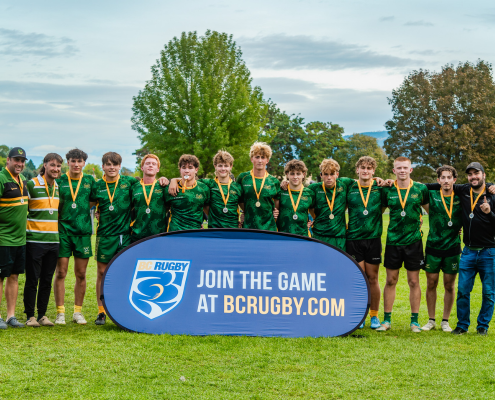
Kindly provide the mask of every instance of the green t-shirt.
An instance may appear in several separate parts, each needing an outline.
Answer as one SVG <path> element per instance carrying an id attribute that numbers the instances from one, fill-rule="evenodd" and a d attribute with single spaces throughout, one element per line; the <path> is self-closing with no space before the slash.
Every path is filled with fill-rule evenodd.
<path id="1" fill-rule="evenodd" d="M 383 196 L 382 205 L 389 208 L 390 212 L 390 220 L 388 228 L 386 245 L 405 246 L 416 242 L 422 239 L 421 224 L 421 205 L 428 204 L 429 200 L 428 190 L 425 185 L 414 181 L 410 190 L 404 210 L 407 215 L 403 216 L 401 214 L 403 210 L 400 201 L 397 190 L 395 186 L 385 188 L 382 190 Z M 401 194 L 403 202 L 406 195 L 407 189 L 401 189 Z"/>
<path id="2" fill-rule="evenodd" d="M 19 174 L 19 178 L 23 184 L 23 189 L 22 193 L 18 182 L 12 178 L 5 166 L 0 173 L 0 246 L 22 246 L 26 244 L 26 231 L 28 208 L 28 192 L 27 183 L 25 177 Z"/>
<path id="3" fill-rule="evenodd" d="M 343 177 L 337 179 L 336 184 L 332 189 L 326 188 L 326 196 L 321 182 L 312 184 L 308 187 L 315 193 L 315 204 L 314 206 L 315 218 L 313 226 L 313 232 L 317 235 L 327 237 L 344 238 L 346 233 L 346 227 L 345 214 L 347 193 L 347 189 L 355 180 Z M 330 219 L 330 210 L 327 200 L 327 198 L 331 205 L 334 188 L 336 191 L 333 210 L 334 219 Z"/>
<path id="4" fill-rule="evenodd" d="M 462 227 L 462 209 L 459 196 L 454 195 L 453 200 L 452 219 L 450 219 L 443 204 L 441 195 L 439 190 L 429 190 L 429 231 L 426 246 L 434 249 L 443 251 L 455 248 L 460 248 L 460 237 L 459 232 Z M 450 195 L 444 198 L 448 210 L 450 211 Z M 448 226 L 449 221 L 452 221 L 452 226 Z"/>
<path id="5" fill-rule="evenodd" d="M 358 182 L 354 181 L 348 188 L 347 193 L 347 200 L 349 223 L 348 221 L 347 240 L 359 240 L 372 239 L 381 237 L 383 229 L 382 216 L 382 188 L 378 186 L 375 181 L 373 181 L 367 205 L 365 208 L 359 189 Z M 361 189 L 365 200 L 367 198 L 369 187 L 362 187 Z M 363 214 L 366 209 L 367 215 Z"/>
<path id="6" fill-rule="evenodd" d="M 173 196 L 168 193 L 168 185 L 165 189 L 165 195 L 166 206 L 170 207 L 171 217 L 168 232 L 192 229 L 201 229 L 203 221 L 203 207 L 207 205 L 210 199 L 210 190 L 207 185 L 199 182 L 192 188 L 188 188 L 183 194 L 181 185 L 179 181 L 179 191 L 176 196 Z"/>
<path id="7" fill-rule="evenodd" d="M 273 216 L 274 204 L 274 200 L 278 195 L 280 191 L 280 182 L 274 177 L 270 175 L 267 176 L 259 197 L 260 207 L 255 207 L 258 200 L 253 184 L 253 180 L 249 171 L 241 173 L 237 179 L 242 188 L 242 200 L 239 201 L 244 203 L 244 209 L 245 215 L 244 224 L 244 228 L 277 231 L 276 223 Z M 256 190 L 260 190 L 263 178 L 255 178 L 256 184 Z"/>
<path id="8" fill-rule="evenodd" d="M 162 233 L 167 231 L 167 224 L 165 200 L 164 194 L 166 189 L 160 186 L 157 180 L 148 206 L 143 191 L 143 186 L 141 182 L 132 186 L 131 193 L 134 220 L 131 224 L 131 238 L 133 242 L 147 237 Z M 144 184 L 146 194 L 149 198 L 152 186 L 152 184 Z M 150 213 L 145 212 L 149 207 Z"/>
<path id="9" fill-rule="evenodd" d="M 284 232 L 296 234 L 303 236 L 309 236 L 307 224 L 308 222 L 308 211 L 314 207 L 315 194 L 310 188 L 303 188 L 299 204 L 297 208 L 297 212 L 295 212 L 290 197 L 292 194 L 294 205 L 296 205 L 301 190 L 292 190 L 290 195 L 288 191 L 281 191 L 278 196 L 280 203 L 280 212 L 277 220 L 277 224 L 280 232 Z M 298 219 L 293 219 L 295 214 Z"/>
<path id="10" fill-rule="evenodd" d="M 57 181 L 59 188 L 60 199 L 59 208 L 59 233 L 68 236 L 92 236 L 92 223 L 90 213 L 90 202 L 96 201 L 92 197 L 92 190 L 96 182 L 92 175 L 83 174 L 82 179 L 75 202 L 73 201 L 71 193 L 67 174 L 63 174 Z M 79 180 L 71 179 L 72 187 L 75 195 Z M 72 204 L 76 205 L 75 209 Z"/>
<path id="11" fill-rule="evenodd" d="M 210 190 L 208 225 L 209 228 L 237 228 L 239 218 L 238 209 L 238 205 L 241 199 L 242 189 L 240 185 L 236 182 L 232 182 L 230 186 L 230 193 L 226 207 L 224 202 L 217 183 L 214 179 L 202 179 L 198 182 L 204 183 Z M 227 199 L 228 189 L 228 184 L 221 184 L 222 190 L 226 199 Z M 224 214 L 223 209 L 227 208 L 228 212 Z"/>
<path id="12" fill-rule="evenodd" d="M 97 236 L 113 236 L 129 234 L 132 214 L 131 191 L 133 186 L 140 183 L 134 177 L 124 176 L 120 176 L 117 187 L 115 182 L 108 183 L 108 189 L 113 197 L 112 204 L 110 201 L 105 180 L 101 179 L 94 184 L 92 196 L 98 204 L 98 209 L 100 216 L 97 231 Z M 108 209 L 112 206 L 112 210 Z"/>

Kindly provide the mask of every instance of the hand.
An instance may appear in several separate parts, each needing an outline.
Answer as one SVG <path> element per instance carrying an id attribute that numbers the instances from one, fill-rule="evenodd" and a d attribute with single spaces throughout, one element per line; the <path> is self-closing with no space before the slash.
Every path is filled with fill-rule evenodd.
<path id="1" fill-rule="evenodd" d="M 488 189 L 489 193 L 491 194 L 495 194 L 495 185 L 491 185 Z"/>
<path id="2" fill-rule="evenodd" d="M 379 183 L 379 187 L 380 186 L 390 187 L 393 186 L 394 182 L 394 180 L 390 179 L 386 179 L 386 181 L 385 179 L 381 185 Z"/>
<path id="3" fill-rule="evenodd" d="M 245 217 L 244 213 L 241 213 L 240 216 L 240 224 L 242 225 L 244 223 Z"/>
<path id="4" fill-rule="evenodd" d="M 313 225 L 313 221 L 308 220 L 307 227 L 308 225 L 308 229 L 310 229 Z"/>
<path id="5" fill-rule="evenodd" d="M 179 191 L 178 182 L 179 181 L 175 178 L 170 181 L 168 192 L 171 195 L 175 197 L 178 193 Z"/>
<path id="6" fill-rule="evenodd" d="M 491 212 L 491 208 L 489 203 L 487 202 L 486 195 L 485 194 L 484 199 L 483 203 L 480 206 L 480 207 L 483 212 L 483 213 L 488 214 Z"/>
<path id="7" fill-rule="evenodd" d="M 279 215 L 279 210 L 276 208 L 274 208 L 273 213 L 274 219 L 277 219 Z"/>
<path id="8" fill-rule="evenodd" d="M 138 176 L 134 177 L 138 182 L 140 182 L 142 178 Z"/>
<path id="9" fill-rule="evenodd" d="M 382 178 L 376 177 L 374 178 L 378 186 L 383 186 L 384 180 Z"/>
<path id="10" fill-rule="evenodd" d="M 98 212 L 96 212 L 95 215 L 96 220 L 99 222 L 100 218 L 100 213 Z"/>
<path id="11" fill-rule="evenodd" d="M 288 186 L 288 181 L 285 180 L 281 182 L 280 187 L 282 190 L 286 191 Z"/>
<path id="12" fill-rule="evenodd" d="M 168 185 L 169 184 L 169 180 L 165 177 L 160 177 L 158 181 L 160 185 L 160 186 L 164 187 Z"/>

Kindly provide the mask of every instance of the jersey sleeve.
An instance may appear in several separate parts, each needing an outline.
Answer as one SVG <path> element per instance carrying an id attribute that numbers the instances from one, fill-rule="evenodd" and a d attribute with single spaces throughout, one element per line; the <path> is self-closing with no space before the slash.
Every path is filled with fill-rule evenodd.
<path id="1" fill-rule="evenodd" d="M 316 194 L 317 188 L 320 187 L 321 187 L 321 183 L 313 183 L 308 186 L 308 189 L 312 191 L 315 195 Z"/>
<path id="2" fill-rule="evenodd" d="M 97 183 L 93 176 L 92 175 L 88 175 L 90 179 L 91 188 L 90 197 L 90 202 L 96 202 L 97 200 L 96 193 L 97 193 L 96 189 Z"/>
<path id="3" fill-rule="evenodd" d="M 354 183 L 355 181 L 354 179 L 345 177 L 340 177 L 339 176 L 338 181 L 344 185 L 346 189 Z"/>
<path id="4" fill-rule="evenodd" d="M 279 200 L 281 192 L 280 183 L 278 179 L 274 178 L 275 182 L 274 184 L 276 193 L 275 194 L 274 199 L 275 199 Z"/>
<path id="5" fill-rule="evenodd" d="M 421 205 L 424 205 L 429 204 L 429 191 L 426 185 L 422 184 L 421 186 L 422 200 Z"/>
<path id="6" fill-rule="evenodd" d="M 32 198 L 34 193 L 34 189 L 35 183 L 33 180 L 29 180 L 26 184 L 27 189 L 29 198 Z M 1 190 L 3 190 L 3 185 L 0 185 L 1 186 L 0 191 L 0 196 L 2 195 Z"/>
<path id="7" fill-rule="evenodd" d="M 204 204 L 205 206 L 209 204 L 211 195 L 210 194 L 210 188 L 209 186 L 205 184 L 204 186 L 205 198 L 205 202 Z"/>
<path id="8" fill-rule="evenodd" d="M 385 208 L 388 207 L 387 196 L 388 196 L 388 192 L 390 189 L 386 187 L 382 187 L 381 192 L 381 204 L 382 208 L 385 207 Z"/>

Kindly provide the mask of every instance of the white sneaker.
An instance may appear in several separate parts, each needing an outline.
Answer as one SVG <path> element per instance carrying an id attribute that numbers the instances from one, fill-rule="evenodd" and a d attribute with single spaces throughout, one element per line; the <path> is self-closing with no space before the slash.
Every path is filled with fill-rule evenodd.
<path id="1" fill-rule="evenodd" d="M 441 323 L 441 327 L 443 332 L 452 332 L 452 329 L 449 325 L 448 321 L 442 321 Z"/>
<path id="2" fill-rule="evenodd" d="M 77 323 L 78 324 L 83 325 L 87 324 L 87 322 L 82 314 L 83 313 L 77 312 L 73 314 L 73 322 Z"/>
<path id="3" fill-rule="evenodd" d="M 64 325 L 66 324 L 65 319 L 65 313 L 58 313 L 56 317 L 55 324 L 60 325 Z"/>
<path id="4" fill-rule="evenodd" d="M 436 324 L 435 321 L 429 320 L 427 324 L 421 328 L 423 331 L 427 331 L 432 330 L 436 328 Z"/>

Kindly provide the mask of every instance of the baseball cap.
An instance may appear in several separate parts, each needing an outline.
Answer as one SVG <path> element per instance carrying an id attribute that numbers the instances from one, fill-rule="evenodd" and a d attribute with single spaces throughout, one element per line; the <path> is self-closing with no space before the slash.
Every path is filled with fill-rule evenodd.
<path id="1" fill-rule="evenodd" d="M 482 171 L 483 173 L 485 172 L 483 166 L 478 162 L 471 162 L 466 168 L 465 172 L 466 172 L 467 174 L 470 169 L 474 169 L 478 171 Z"/>
<path id="2" fill-rule="evenodd" d="M 26 153 L 23 148 L 17 147 L 15 147 L 11 149 L 8 155 L 9 158 L 20 157 L 26 159 L 27 159 Z"/>

